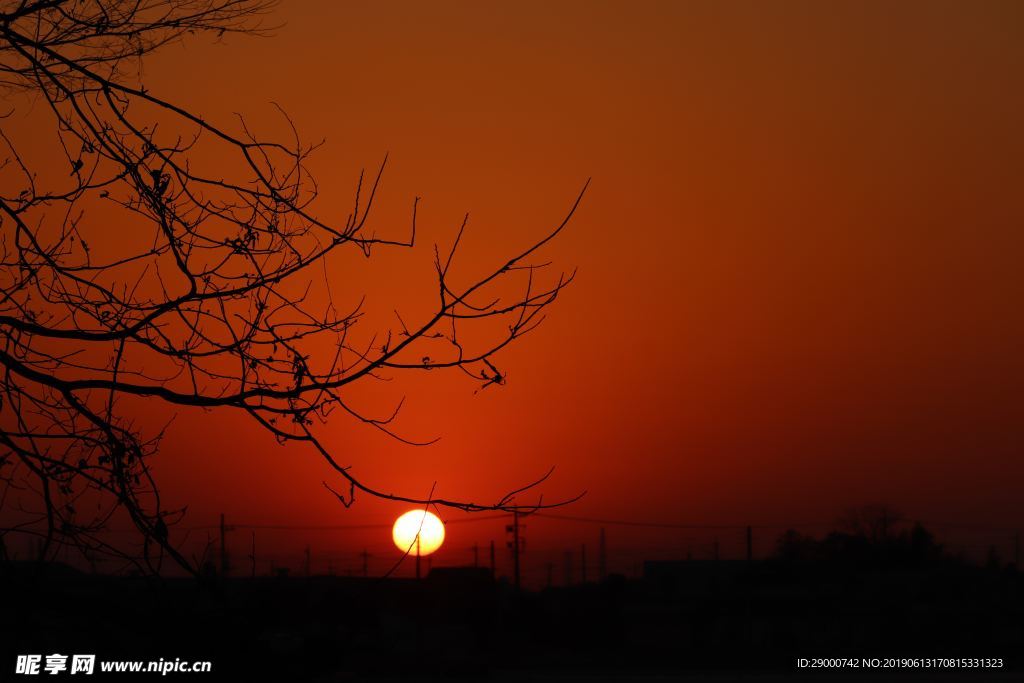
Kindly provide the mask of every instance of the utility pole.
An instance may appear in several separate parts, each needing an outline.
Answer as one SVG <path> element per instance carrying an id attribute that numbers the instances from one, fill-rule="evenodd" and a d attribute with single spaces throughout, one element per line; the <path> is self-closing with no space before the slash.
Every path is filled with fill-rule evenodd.
<path id="1" fill-rule="evenodd" d="M 599 581 L 603 582 L 607 577 L 607 557 L 606 540 L 605 527 L 600 527 L 599 544 L 599 565 L 598 569 L 599 573 Z"/>
<path id="2" fill-rule="evenodd" d="M 226 537 L 226 531 L 225 516 L 223 512 L 220 515 L 219 534 L 220 548 L 219 546 L 220 566 L 221 577 L 226 576 L 228 568 L 228 562 L 225 535 Z"/>
<path id="3" fill-rule="evenodd" d="M 364 578 L 368 577 L 368 560 L 369 556 L 368 552 L 366 548 L 364 548 L 361 554 L 362 562 L 362 575 Z"/>
<path id="4" fill-rule="evenodd" d="M 490 553 L 490 570 L 493 578 L 497 578 L 496 575 L 495 545 L 494 540 L 491 540 L 489 549 Z"/>
<path id="5" fill-rule="evenodd" d="M 572 565 L 573 555 L 572 551 L 567 550 L 564 554 L 564 578 L 565 586 L 571 586 L 573 577 Z"/>
<path id="6" fill-rule="evenodd" d="M 420 536 L 418 532 L 415 541 L 416 546 L 415 550 L 416 552 L 416 559 L 415 566 L 416 578 L 418 582 L 421 578 L 421 565 L 420 542 Z"/>
<path id="7" fill-rule="evenodd" d="M 229 558 L 226 543 L 226 532 L 234 530 L 234 527 L 226 525 L 224 512 L 220 516 L 219 534 L 220 542 L 220 570 L 221 576 L 227 576 L 230 568 L 229 563 Z"/>
<path id="8" fill-rule="evenodd" d="M 255 578 L 256 572 L 256 545 L 255 532 L 254 529 L 251 533 L 251 553 L 250 551 L 251 578 Z"/>
<path id="9" fill-rule="evenodd" d="M 513 538 L 512 543 L 514 571 L 514 586 L 517 593 L 520 591 L 521 584 L 520 577 L 520 535 L 519 514 L 518 510 L 513 510 L 513 523 L 512 528 Z"/>
<path id="10" fill-rule="evenodd" d="M 587 570 L 586 549 L 586 545 L 581 543 L 581 581 L 584 585 L 587 581 Z"/>
<path id="11" fill-rule="evenodd" d="M 749 524 L 746 528 L 746 558 L 748 562 L 752 561 L 753 557 L 752 546 L 752 528 Z"/>

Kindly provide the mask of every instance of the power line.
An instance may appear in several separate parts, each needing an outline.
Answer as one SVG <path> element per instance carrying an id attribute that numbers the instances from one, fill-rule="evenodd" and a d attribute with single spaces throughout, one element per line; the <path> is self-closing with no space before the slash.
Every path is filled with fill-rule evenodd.
<path id="1" fill-rule="evenodd" d="M 836 522 L 809 522 L 765 524 L 692 524 L 601 518 L 535 512 L 525 516 L 580 523 L 645 528 L 696 530 L 715 530 L 776 529 L 821 528 L 834 527 Z M 392 529 L 393 523 L 340 524 L 332 525 L 300 524 L 296 525 L 278 524 L 254 524 L 234 523 L 230 526 L 234 529 L 293 531 L 346 531 Z M 1014 532 L 1018 527 L 1002 526 L 979 523 L 915 519 L 920 523 L 932 527 L 976 529 L 994 532 Z M 501 520 L 507 519 L 510 513 L 475 516 L 444 521 L 445 525 Z M 177 528 L 186 531 L 219 530 L 220 524 L 210 524 Z M 108 533 L 137 533 L 136 529 L 106 529 Z"/>
<path id="2" fill-rule="evenodd" d="M 389 529 L 393 527 L 393 523 L 379 523 L 336 525 L 285 525 L 233 523 L 231 527 L 255 530 L 311 531 L 358 530 L 381 529 Z M 505 519 L 508 515 L 490 515 L 449 520 L 442 522 L 446 525 L 477 522 L 492 520 Z M 217 529 L 220 525 L 198 525 L 184 528 L 189 531 Z"/>
<path id="3" fill-rule="evenodd" d="M 683 529 L 732 530 L 743 530 L 749 527 L 765 529 L 770 529 L 792 527 L 814 527 L 831 526 L 831 523 L 808 523 L 761 525 L 735 524 L 726 525 L 704 524 L 688 524 L 657 522 L 651 522 L 632 520 L 618 520 L 603 518 L 596 518 L 545 513 L 533 513 L 531 516 L 583 523 L 637 527 Z"/>

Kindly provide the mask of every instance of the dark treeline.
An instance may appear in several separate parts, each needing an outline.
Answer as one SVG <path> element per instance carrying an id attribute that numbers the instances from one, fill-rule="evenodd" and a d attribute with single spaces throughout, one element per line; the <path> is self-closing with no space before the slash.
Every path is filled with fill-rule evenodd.
<path id="1" fill-rule="evenodd" d="M 1009 671 L 1018 670 L 1024 645 L 1024 579 L 1012 562 L 980 565 L 945 551 L 926 527 L 885 518 L 878 524 L 840 523 L 835 530 L 817 538 L 786 531 L 778 540 L 776 552 L 768 559 L 647 562 L 640 580 L 613 574 L 602 581 L 517 594 L 507 580 L 495 580 L 487 569 L 435 567 L 424 580 L 328 577 L 297 578 L 163 579 L 89 576 L 59 565 L 7 562 L 1 565 L 6 596 L 2 619 L 3 666 L 12 666 L 15 654 L 96 653 L 100 659 L 210 659 L 215 671 L 203 680 L 226 680 L 248 675 L 270 680 L 352 680 L 405 677 L 510 680 L 622 672 L 640 675 L 709 671 L 795 673 L 797 657 L 1001 657 Z"/>
<path id="2" fill-rule="evenodd" d="M 773 559 L 785 562 L 849 563 L 859 566 L 868 565 L 883 565 L 902 566 L 925 565 L 943 562 L 967 562 L 961 557 L 947 554 L 931 532 L 919 523 L 910 528 L 891 535 L 887 534 L 874 537 L 861 533 L 834 531 L 819 539 L 790 530 L 780 536 L 775 554 Z"/>

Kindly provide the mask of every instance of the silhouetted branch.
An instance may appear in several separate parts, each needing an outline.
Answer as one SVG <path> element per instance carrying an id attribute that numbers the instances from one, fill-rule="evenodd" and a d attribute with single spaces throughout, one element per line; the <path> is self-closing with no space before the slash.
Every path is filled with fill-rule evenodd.
<path id="1" fill-rule="evenodd" d="M 38 534 L 42 559 L 70 545 L 87 554 L 115 555 L 140 571 L 158 571 L 165 556 L 193 572 L 201 570 L 171 543 L 169 529 L 185 512 L 164 510 L 149 464 L 163 434 L 145 437 L 125 402 L 140 398 L 174 405 L 242 411 L 282 442 L 308 443 L 328 462 L 348 489 L 347 496 L 323 482 L 344 506 L 352 505 L 356 491 L 391 500 L 469 510 L 536 510 L 572 502 L 518 504 L 516 498 L 545 482 L 550 474 L 491 503 L 403 496 L 365 485 L 334 457 L 313 432 L 335 409 L 402 442 L 422 446 L 393 429 L 402 401 L 388 415 L 370 416 L 343 397 L 342 388 L 397 372 L 459 369 L 484 388 L 506 382 L 495 355 L 536 327 L 575 273 L 541 278 L 549 263 L 535 260 L 538 252 L 564 229 L 582 201 L 585 185 L 559 224 L 467 285 L 456 286 L 451 275 L 469 216 L 463 222 L 443 262 L 434 247 L 437 307 L 417 320 L 394 311 L 398 327 L 356 336 L 363 301 L 341 310 L 335 306 L 325 261 L 337 253 L 415 246 L 419 197 L 412 202 L 410 230 L 392 238 L 366 229 L 388 158 L 365 184 L 360 174 L 350 213 L 340 225 L 317 216 L 314 206 L 319 190 L 306 162 L 321 143 L 304 143 L 288 113 L 275 104 L 291 136 L 286 140 L 264 139 L 239 115 L 236 133 L 149 91 L 139 80 L 139 61 L 155 49 L 193 34 L 266 34 L 265 18 L 273 3 L 262 0 L 15 0 L 0 3 L 0 87 L 12 97 L 32 93 L 50 117 L 64 168 L 36 167 L 0 127 L 6 159 L 0 162 L 0 424 L 0 508 L 15 519 L 1 530 Z M 144 539 L 139 554 L 115 551 L 101 534 L 116 513 L 127 514 Z M 502 329 L 491 341 L 468 343 L 465 328 Z M 222 168 L 207 167 L 201 159 L 222 159 Z M 515 298 L 504 300 L 510 284 L 521 288 Z"/>

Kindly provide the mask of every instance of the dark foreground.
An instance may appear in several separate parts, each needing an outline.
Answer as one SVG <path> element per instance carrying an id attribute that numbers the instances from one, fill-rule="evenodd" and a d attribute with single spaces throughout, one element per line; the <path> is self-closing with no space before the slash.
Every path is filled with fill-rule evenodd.
<path id="1" fill-rule="evenodd" d="M 644 580 L 630 581 L 614 576 L 600 583 L 517 594 L 504 582 L 495 582 L 485 569 L 438 569 L 422 582 L 328 577 L 231 579 L 210 581 L 135 579 L 87 576 L 57 565 L 1 564 L 0 680 L 93 680 L 82 675 L 13 676 L 17 654 L 92 653 L 100 660 L 210 660 L 211 673 L 108 674 L 110 680 L 224 680 L 317 681 L 443 679 L 510 681 L 796 680 L 813 681 L 1024 680 L 1024 579 L 1014 567 L 983 568 L 945 559 L 899 562 L 847 559 L 796 558 L 754 562 L 691 562 L 648 564 Z M 955 669 L 892 668 L 892 660 L 919 658 L 962 658 Z M 799 658 L 854 658 L 859 665 L 837 669 L 798 668 Z M 979 658 L 1002 659 L 1002 668 L 978 669 Z M 880 660 L 873 669 L 864 658 Z"/>

